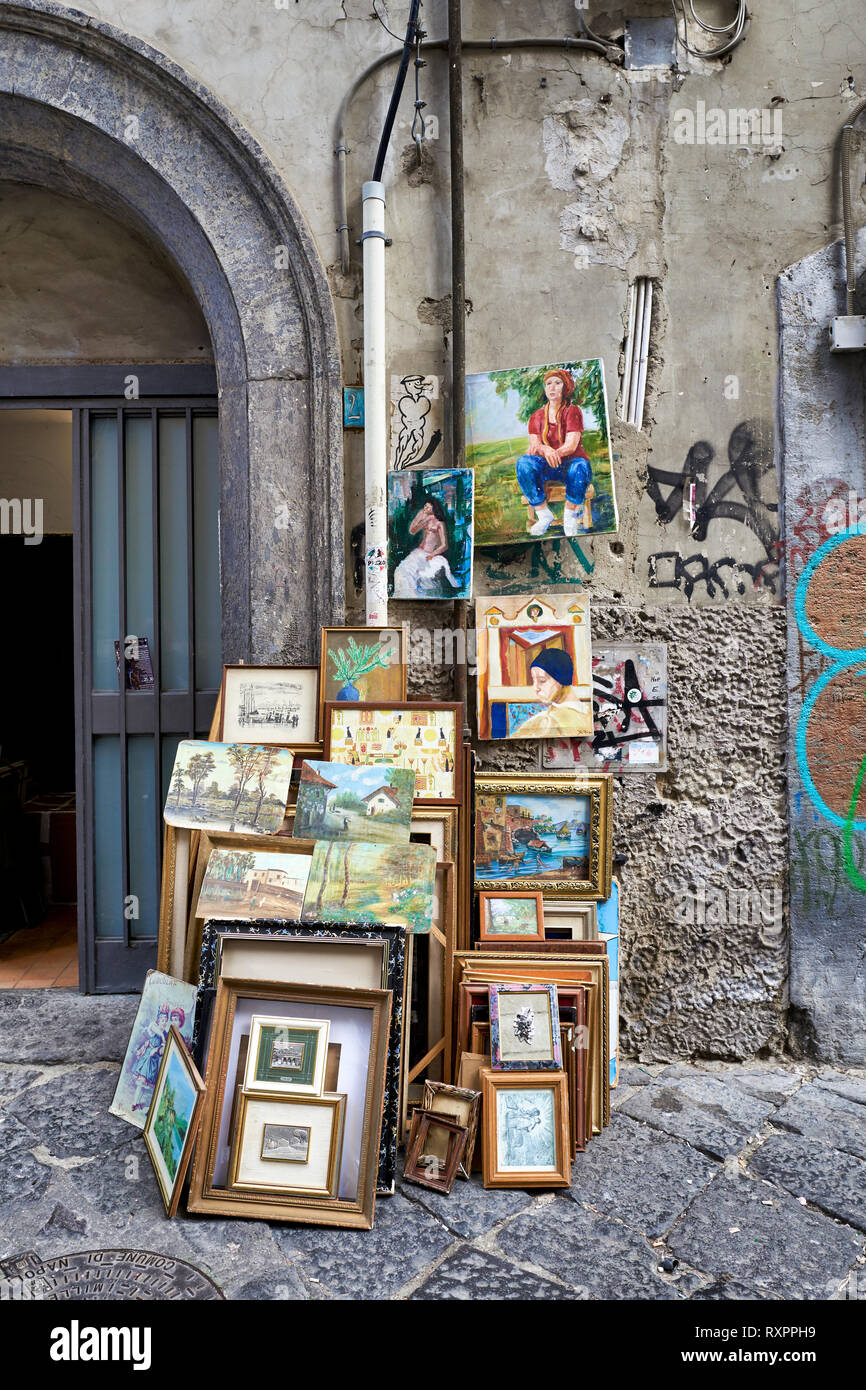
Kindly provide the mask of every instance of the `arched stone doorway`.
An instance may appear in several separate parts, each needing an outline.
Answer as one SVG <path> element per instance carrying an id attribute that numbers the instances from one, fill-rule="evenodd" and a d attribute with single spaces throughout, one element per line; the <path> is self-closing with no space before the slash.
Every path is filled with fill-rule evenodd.
<path id="1" fill-rule="evenodd" d="M 335 317 L 323 268 L 301 213 L 259 146 L 220 103 L 167 58 L 131 36 L 87 16 L 39 1 L 0 8 L 0 157 L 4 178 L 52 188 L 101 206 L 158 243 L 178 265 L 201 306 L 213 346 L 219 392 L 220 520 L 224 660 L 314 661 L 319 627 L 340 619 L 343 609 L 343 569 L 340 371 Z"/>
<path id="2" fill-rule="evenodd" d="M 3 181 L 101 211 L 138 235 L 176 268 L 202 312 L 219 387 L 216 417 L 211 367 L 194 365 L 188 342 L 183 371 L 208 373 L 211 385 L 200 393 L 153 387 L 137 408 L 119 401 L 116 426 L 96 410 L 105 439 L 124 440 L 127 426 L 144 434 L 151 409 L 154 439 L 163 427 L 175 438 L 177 467 L 183 472 L 181 433 L 186 416 L 188 477 L 196 470 L 197 426 L 212 428 L 210 477 L 218 480 L 220 600 L 214 616 L 217 649 L 221 622 L 222 660 L 299 665 L 316 660 L 320 626 L 340 620 L 343 609 L 343 569 L 340 374 L 336 327 L 328 287 L 309 233 L 288 192 L 255 143 L 220 104 L 159 53 L 103 24 L 45 3 L 11 5 L 0 9 L 0 156 Z M 206 731 L 198 706 L 198 675 L 188 677 L 190 714 L 165 723 L 164 689 L 132 699 L 139 722 L 128 728 L 128 697 L 105 689 L 114 681 L 114 656 L 77 702 L 87 707 L 78 732 L 77 821 L 87 843 L 79 861 L 79 930 L 86 935 L 84 988 L 134 988 L 155 955 L 154 902 L 136 932 L 117 920 L 137 878 L 157 892 L 161 808 L 159 751 L 170 728 Z M 146 765 L 146 853 L 136 853 L 128 821 L 145 817 L 128 788 L 135 783 L 130 752 Z M 33 370 L 26 352 L 4 354 L 0 377 Z M 117 363 L 115 383 L 80 394 L 123 397 L 124 368 Z M 89 447 L 87 408 L 74 414 L 83 458 Z M 153 487 L 154 536 L 162 533 L 162 482 Z M 91 495 L 89 461 L 79 471 L 83 518 Z M 99 840 L 100 776 L 103 790 L 113 778 L 115 802 L 102 797 L 103 840 Z M 114 836 L 118 869 L 108 884 L 104 870 Z M 148 629 L 123 625 L 129 611 L 121 597 L 118 636 Z M 177 405 L 154 398 L 192 394 L 211 398 Z M 131 519 L 122 491 L 107 513 Z M 97 745 L 115 759 L 107 773 L 96 766 Z M 152 477 L 162 479 L 161 462 L 154 447 Z M 216 539 L 209 592 L 216 596 Z M 117 442 L 118 469 L 124 477 L 124 443 Z M 85 632 L 82 668 L 92 669 Z M 0 385 L 0 395 L 18 397 L 18 389 Z M 156 722 L 142 719 L 149 698 Z M 217 535 L 215 496 L 209 534 Z M 120 592 L 130 592 L 121 567 Z M 179 698 L 170 681 L 169 704 Z M 55 395 L 27 389 L 23 396 Z M 189 611 L 197 610 L 190 584 Z"/>

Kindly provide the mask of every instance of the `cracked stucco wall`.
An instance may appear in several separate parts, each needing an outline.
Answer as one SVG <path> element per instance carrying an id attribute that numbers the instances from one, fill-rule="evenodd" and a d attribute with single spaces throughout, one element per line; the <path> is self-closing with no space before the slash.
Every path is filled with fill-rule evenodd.
<path id="1" fill-rule="evenodd" d="M 617 790 L 615 839 L 623 864 L 623 1044 L 640 1057 L 743 1056 L 783 1046 L 786 1021 L 786 937 L 748 925 L 689 925 L 674 916 L 675 893 L 710 888 L 785 892 L 785 610 L 778 566 L 777 317 L 773 290 L 778 272 L 839 235 L 834 143 L 845 116 L 866 92 L 859 0 L 836 0 L 794 13 L 774 0 L 755 0 L 750 37 L 725 64 L 682 59 L 680 71 L 627 72 L 579 52 L 494 52 L 465 59 L 465 144 L 467 175 L 468 370 L 601 356 L 612 410 L 620 534 L 581 543 L 585 566 L 563 545 L 546 545 L 547 571 L 515 551 L 478 556 L 477 591 L 585 584 L 593 599 L 595 636 L 639 636 L 669 642 L 671 765 L 666 775 L 633 777 Z M 290 186 L 313 231 L 336 299 L 346 384 L 360 381 L 363 320 L 358 247 L 348 276 L 339 271 L 334 201 L 334 123 L 340 100 L 361 69 L 394 44 L 371 15 L 369 0 L 301 0 L 284 6 L 257 0 L 147 0 L 132 13 L 118 0 L 82 0 L 82 9 L 145 38 L 214 90 L 265 148 Z M 419 169 L 409 146 L 412 105 L 407 86 L 384 175 L 388 193 L 388 371 L 448 375 L 449 323 L 447 76 L 444 58 L 430 54 L 421 92 L 439 126 Z M 653 278 L 656 290 L 644 431 L 622 424 L 617 407 L 629 284 L 639 275 Z M 559 35 L 576 29 L 572 0 L 539 0 L 532 6 L 467 0 L 462 10 L 465 37 Z M 369 176 L 392 81 L 392 69 L 367 84 L 348 117 L 349 218 L 354 240 L 360 229 L 360 184 Z M 757 108 L 770 112 L 780 140 L 682 143 L 676 133 L 701 107 L 706 111 Z M 352 585 L 351 534 L 364 517 L 362 436 L 345 433 L 345 497 L 349 618 L 361 610 L 361 592 Z M 635 0 L 633 5 L 590 5 L 592 25 L 614 35 L 627 15 L 660 15 L 667 7 Z M 414 692 L 445 695 L 451 672 L 419 663 L 411 671 Z M 427 627 L 450 623 L 444 606 L 394 605 L 394 615 Z M 682 487 L 692 479 L 708 504 L 695 528 L 682 515 Z M 490 760 L 526 766 L 537 748 L 482 748 Z M 428 0 L 423 12 L 430 35 L 445 34 L 444 0 Z M 389 1 L 382 11 L 396 30 L 405 20 L 406 6 Z"/>

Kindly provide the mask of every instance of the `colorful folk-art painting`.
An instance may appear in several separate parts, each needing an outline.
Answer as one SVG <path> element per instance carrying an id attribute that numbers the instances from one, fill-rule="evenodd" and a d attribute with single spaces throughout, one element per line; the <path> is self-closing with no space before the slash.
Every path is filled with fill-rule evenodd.
<path id="1" fill-rule="evenodd" d="M 485 739 L 540 738 L 558 736 L 592 736 L 591 659 L 589 600 L 585 597 L 546 595 L 478 598 L 476 602 L 478 706 L 478 737 Z"/>
<path id="2" fill-rule="evenodd" d="M 197 990 L 195 986 L 153 970 L 147 973 L 139 1005 L 110 1109 L 112 1113 L 143 1130 L 170 1028 L 175 1025 L 187 1046 L 192 1044 Z"/>
<path id="3" fill-rule="evenodd" d="M 425 469 L 390 473 L 388 480 L 388 554 L 389 594 L 396 599 L 468 598 L 471 593 L 472 563 L 472 514 L 473 474 L 470 469 L 450 470 Z"/>
<path id="4" fill-rule="evenodd" d="M 359 766 L 305 759 L 302 765 L 296 812 L 293 822 L 293 836 L 300 838 L 318 840 L 355 840 L 396 844 L 409 842 L 415 781 L 415 773 L 409 769 L 399 769 L 386 763 Z"/>
<path id="5" fill-rule="evenodd" d="M 395 846 L 356 842 L 320 842 L 315 845 L 302 913 L 303 922 L 376 922 L 402 924 L 414 932 L 428 932 L 432 921 L 436 853 L 433 846 L 410 844 Z"/>
<path id="6" fill-rule="evenodd" d="M 592 676 L 594 732 L 590 738 L 560 738 L 544 743 L 543 766 L 550 769 L 589 768 L 613 772 L 658 772 L 667 768 L 666 729 L 667 691 L 665 644 L 612 644 L 592 647 Z"/>
<path id="7" fill-rule="evenodd" d="M 402 627 L 395 628 L 323 629 L 320 674 L 320 708 L 328 701 L 388 700 L 405 700 L 407 675 L 405 633 Z"/>
<path id="8" fill-rule="evenodd" d="M 285 814 L 294 755 L 287 749 L 242 743 L 228 744 L 183 740 L 178 747 L 164 813 L 166 822 L 177 827 L 254 834 L 275 834 L 282 824 Z"/>
<path id="9" fill-rule="evenodd" d="M 603 366 L 600 358 L 581 361 L 470 374 L 466 379 L 466 463 L 475 470 L 475 545 L 501 545 L 548 537 L 575 537 L 586 534 L 615 532 L 618 527 Z"/>
<path id="10" fill-rule="evenodd" d="M 326 757 L 331 761 L 357 766 L 383 763 L 415 773 L 415 799 L 457 801 L 459 788 L 457 754 L 459 730 L 456 706 L 429 707 L 405 705 L 401 707 L 347 706 L 330 707 L 324 731 Z"/>
<path id="11" fill-rule="evenodd" d="M 509 791 L 496 793 L 480 792 L 476 795 L 475 865 L 476 881 L 502 881 L 584 879 L 589 875 L 589 841 L 590 799 L 585 794 L 553 795 Z"/>
<path id="12" fill-rule="evenodd" d="M 210 854 L 196 909 L 196 916 L 205 919 L 234 919 L 277 918 L 299 920 L 310 863 L 309 855 L 241 850 L 213 849 Z"/>

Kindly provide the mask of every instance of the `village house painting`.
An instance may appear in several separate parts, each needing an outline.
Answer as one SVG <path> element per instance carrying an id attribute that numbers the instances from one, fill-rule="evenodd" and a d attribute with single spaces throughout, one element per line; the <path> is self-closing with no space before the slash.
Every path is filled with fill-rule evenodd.
<path id="1" fill-rule="evenodd" d="M 359 766 L 310 760 L 302 764 L 293 832 L 294 837 L 317 840 L 362 840 L 370 842 L 407 843 L 409 839 L 415 781 L 414 772 L 383 764 Z"/>
<path id="2" fill-rule="evenodd" d="M 249 919 L 256 917 L 276 917 L 298 921 L 311 861 L 308 855 L 244 850 L 213 850 L 210 854 L 196 909 L 196 916 L 203 918 Z"/>

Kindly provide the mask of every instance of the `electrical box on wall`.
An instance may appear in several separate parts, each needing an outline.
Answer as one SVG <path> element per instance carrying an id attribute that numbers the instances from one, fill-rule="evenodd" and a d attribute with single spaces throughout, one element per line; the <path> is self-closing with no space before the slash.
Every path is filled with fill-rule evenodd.
<path id="1" fill-rule="evenodd" d="M 866 349 L 866 315 L 837 316 L 832 320 L 829 331 L 831 352 L 838 353 L 862 351 Z"/>

